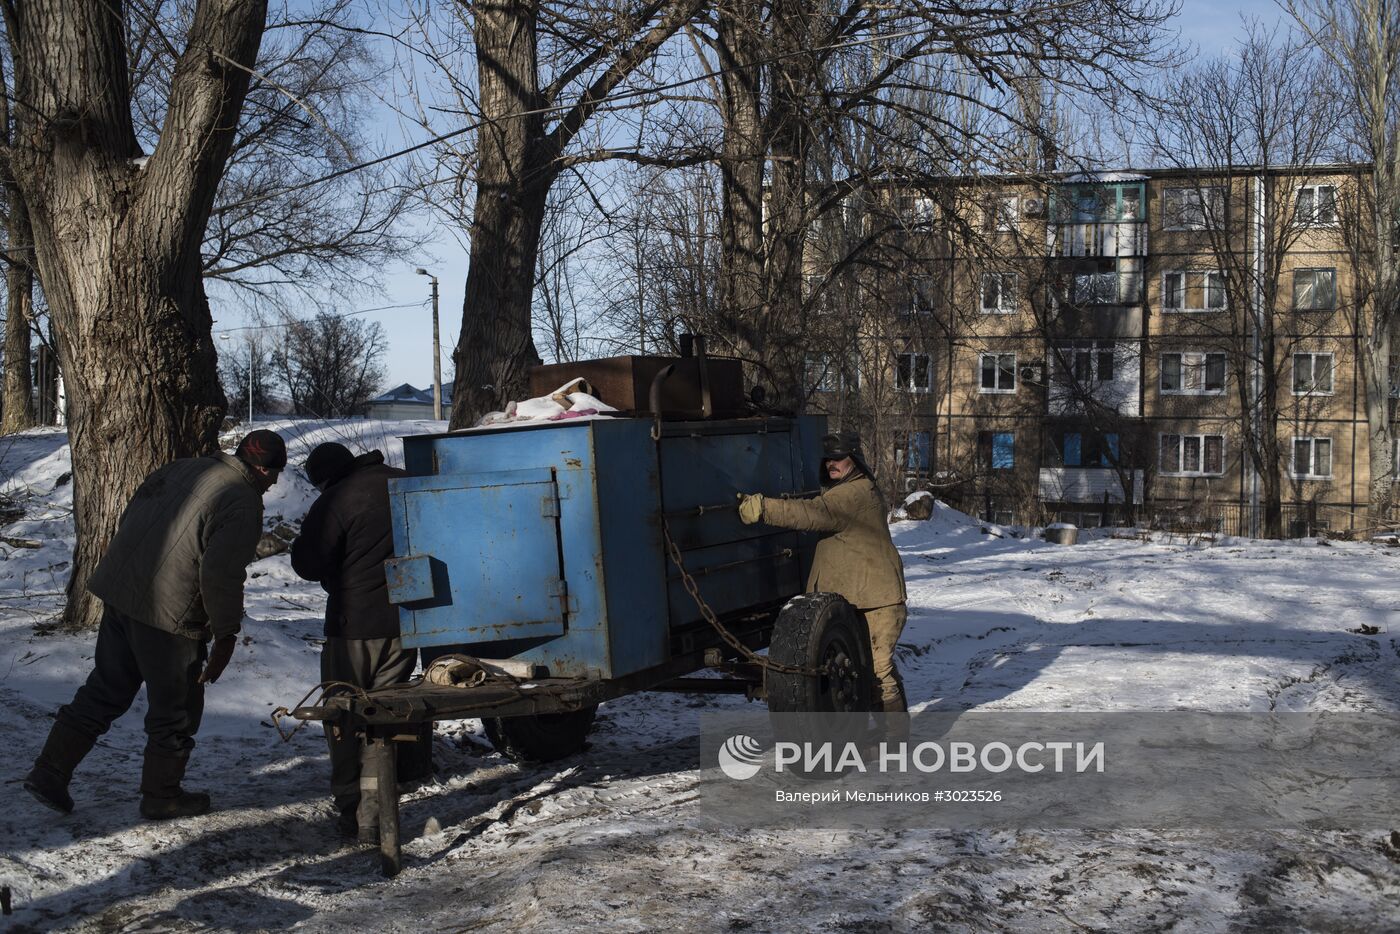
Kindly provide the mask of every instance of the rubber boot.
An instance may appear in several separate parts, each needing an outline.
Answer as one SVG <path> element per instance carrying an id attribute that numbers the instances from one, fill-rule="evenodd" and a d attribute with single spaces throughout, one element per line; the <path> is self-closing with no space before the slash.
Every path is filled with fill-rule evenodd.
<path id="1" fill-rule="evenodd" d="M 210 797 L 205 793 L 184 791 L 180 784 L 187 766 L 187 759 L 158 754 L 148 750 L 145 755 L 142 775 L 140 812 L 143 818 L 154 820 L 162 820 L 206 814 L 210 808 Z"/>
<path id="2" fill-rule="evenodd" d="M 96 738 L 60 720 L 55 720 L 44 747 L 34 765 L 23 781 L 23 786 L 37 801 L 63 814 L 70 814 L 75 806 L 68 789 L 73 771 L 95 744 Z"/>
<path id="3" fill-rule="evenodd" d="M 886 742 L 892 745 L 907 744 L 910 737 L 910 718 L 902 683 L 896 674 L 896 686 L 895 693 L 882 696 L 881 705 L 885 726 Z"/>
<path id="4" fill-rule="evenodd" d="M 907 703 L 901 682 L 898 686 L 895 694 L 882 697 L 881 705 L 883 713 L 892 714 L 907 714 L 908 710 Z"/>

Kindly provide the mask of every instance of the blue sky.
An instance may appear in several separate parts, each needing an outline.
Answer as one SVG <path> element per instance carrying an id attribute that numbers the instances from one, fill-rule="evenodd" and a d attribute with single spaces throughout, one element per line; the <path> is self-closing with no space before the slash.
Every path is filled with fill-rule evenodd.
<path id="1" fill-rule="evenodd" d="M 440 280 L 441 334 L 444 373 L 450 369 L 450 355 L 458 337 L 468 257 L 450 231 L 438 228 L 438 222 L 426 219 L 420 221 L 430 240 L 426 253 L 382 269 L 382 295 L 366 294 L 355 307 L 375 307 L 427 300 L 430 284 L 428 279 L 413 272 L 416 266 L 428 267 Z M 1177 26 L 1184 42 L 1197 48 L 1202 56 L 1226 53 L 1240 34 L 1241 15 L 1256 17 L 1269 24 L 1285 16 L 1273 0 L 1244 0 L 1240 2 L 1211 2 L 1207 0 L 1182 0 Z M 421 309 L 403 309 L 365 315 L 382 323 L 389 340 L 385 389 L 406 382 L 422 388 L 431 384 L 432 372 L 431 313 L 426 305 Z M 384 150 L 399 148 L 407 141 L 395 122 L 386 122 L 382 129 Z M 216 319 L 216 329 L 245 323 L 235 311 Z M 407 142 L 417 142 L 417 135 Z"/>

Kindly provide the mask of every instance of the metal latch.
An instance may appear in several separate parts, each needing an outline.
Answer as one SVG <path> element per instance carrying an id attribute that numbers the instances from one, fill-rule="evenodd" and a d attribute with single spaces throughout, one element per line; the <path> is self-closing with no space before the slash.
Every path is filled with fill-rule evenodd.
<path id="1" fill-rule="evenodd" d="M 559 600 L 561 610 L 564 615 L 574 614 L 578 613 L 578 606 L 577 599 L 569 595 L 566 581 L 562 579 L 554 579 L 547 586 L 547 595 Z"/>
<path id="2" fill-rule="evenodd" d="M 412 603 L 432 599 L 435 595 L 435 590 L 432 572 L 432 559 L 426 555 L 413 555 L 388 559 L 384 563 L 389 602 L 398 605 Z"/>

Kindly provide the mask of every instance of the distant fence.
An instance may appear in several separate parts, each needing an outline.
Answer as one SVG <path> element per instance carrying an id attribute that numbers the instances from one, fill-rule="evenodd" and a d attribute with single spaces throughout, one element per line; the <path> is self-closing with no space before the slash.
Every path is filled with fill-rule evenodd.
<path id="1" fill-rule="evenodd" d="M 1129 509 L 1122 504 L 1110 502 L 1058 505 L 1040 502 L 1028 508 L 1024 502 L 1014 503 L 1008 498 L 984 495 L 948 500 L 950 506 L 987 521 L 1003 524 L 1037 525 L 1051 521 L 1068 521 L 1082 528 L 1132 526 L 1139 528 L 1186 533 L 1211 533 L 1243 537 L 1251 535 L 1250 504 L 1226 502 L 1209 503 L 1149 501 Z M 1282 505 L 1282 525 L 1285 538 L 1328 536 L 1362 536 L 1400 527 L 1400 510 L 1393 510 L 1392 521 L 1378 528 L 1371 528 L 1365 507 L 1351 508 L 1311 502 Z M 1259 534 L 1263 534 L 1261 508 Z"/>

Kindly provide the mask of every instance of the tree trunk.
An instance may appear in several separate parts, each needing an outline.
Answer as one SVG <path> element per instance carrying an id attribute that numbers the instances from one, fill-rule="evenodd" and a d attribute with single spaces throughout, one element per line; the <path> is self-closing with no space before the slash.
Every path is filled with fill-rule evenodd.
<path id="1" fill-rule="evenodd" d="M 1370 301 L 1356 311 L 1356 330 L 1365 396 L 1364 403 L 1368 430 L 1370 480 L 1367 491 L 1369 523 L 1373 528 L 1391 522 L 1395 495 L 1396 465 L 1390 411 L 1391 394 L 1397 389 L 1392 384 L 1391 360 L 1395 324 L 1400 317 L 1400 264 L 1397 260 L 1394 238 L 1400 213 L 1400 168 L 1378 158 L 1367 181 L 1371 187 L 1370 200 L 1375 212 L 1368 219 L 1373 250 L 1361 252 L 1374 263 Z M 1377 143 L 1389 141 L 1389 124 L 1377 131 Z M 1384 146 L 1374 146 L 1378 154 L 1388 153 Z M 1393 158 L 1400 162 L 1400 151 L 1392 151 Z"/>
<path id="2" fill-rule="evenodd" d="M 6 271 L 7 309 L 3 349 L 3 387 L 2 394 L 3 419 L 0 423 L 0 433 L 8 434 L 35 426 L 35 413 L 31 359 L 31 324 L 33 317 L 33 295 L 34 279 L 29 250 L 33 237 L 27 210 L 17 188 L 7 184 L 6 189 L 9 213 L 8 241 L 13 248 Z"/>
<path id="3" fill-rule="evenodd" d="M 722 201 L 720 228 L 719 315 L 740 355 L 751 363 L 755 382 L 772 383 L 767 373 L 755 364 L 764 358 L 765 348 L 760 329 L 763 301 L 764 254 L 763 235 L 764 168 L 766 149 L 762 126 L 762 57 L 761 16 L 754 0 L 724 0 L 718 5 L 718 51 L 721 68 L 723 137 L 720 170 Z"/>
<path id="4" fill-rule="evenodd" d="M 461 335 L 453 356 L 456 372 L 450 428 L 469 427 L 487 412 L 503 409 L 509 400 L 527 398 L 527 368 L 541 362 L 531 334 L 531 312 L 537 254 L 548 191 L 558 172 L 541 142 L 545 137 L 543 114 L 519 115 L 542 107 L 537 68 L 536 5 L 525 0 L 504 0 L 475 8 L 474 39 L 477 53 L 481 112 L 496 118 L 479 129 L 476 195 L 470 239 L 471 262 L 466 281 Z"/>
<path id="5" fill-rule="evenodd" d="M 1282 520 L 1283 454 L 1279 446 L 1278 426 L 1281 416 L 1279 404 L 1280 387 L 1277 354 L 1277 335 L 1272 312 L 1264 314 L 1261 338 L 1261 358 L 1262 383 L 1259 424 L 1255 428 L 1257 435 L 1255 442 L 1260 451 L 1260 460 L 1256 467 L 1260 473 L 1263 514 L 1262 534 L 1269 539 L 1282 539 L 1284 535 Z M 1276 306 L 1272 297 L 1265 308 L 1272 309 Z M 1271 294 L 1277 291 L 1269 289 L 1265 294 Z"/>
<path id="6" fill-rule="evenodd" d="M 0 433 L 10 433 L 32 427 L 35 423 L 32 373 L 30 360 L 33 287 L 32 232 L 26 207 L 7 160 L 0 156 L 0 186 L 3 190 L 7 220 L 7 242 L 10 247 L 6 267 L 7 312 L 3 352 L 0 364 L 3 368 L 3 386 L 0 391 Z M 12 124 L 9 104 L 10 88 L 0 61 L 0 139 L 7 154 L 13 142 Z"/>
<path id="7" fill-rule="evenodd" d="M 762 330 L 765 335 L 763 365 L 773 382 L 777 405 L 799 411 L 805 401 L 803 364 L 806 344 L 802 327 L 804 252 L 808 222 L 808 152 L 815 127 L 808 107 L 820 84 L 816 64 L 807 53 L 812 40 L 809 18 L 812 14 L 805 0 L 775 0 L 772 17 L 772 45 L 779 57 L 774 64 L 769 114 L 771 155 L 766 268 Z"/>
<path id="8" fill-rule="evenodd" d="M 1394 455 L 1393 433 L 1390 420 L 1390 395 L 1393 391 L 1389 363 L 1392 352 L 1392 341 L 1388 327 L 1369 333 L 1358 334 L 1364 391 L 1363 401 L 1368 429 L 1370 482 L 1367 488 L 1369 525 L 1374 528 L 1393 522 L 1394 490 L 1397 466 Z"/>
<path id="9" fill-rule="evenodd" d="M 142 154 L 133 131 L 122 20 L 108 4 L 70 0 L 33 0 L 9 26 L 18 100 L 13 167 L 32 222 L 37 269 L 55 326 L 59 363 L 64 375 L 74 470 L 74 513 L 77 535 L 64 620 L 71 626 L 95 626 L 102 606 L 85 588 L 133 491 L 153 469 L 176 458 L 212 449 L 223 413 L 208 303 L 202 286 L 200 246 L 219 179 L 226 162 L 264 26 L 266 7 L 262 0 L 199 0 L 184 53 L 176 64 L 165 124 L 155 151 L 143 168 L 132 160 Z"/>

